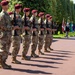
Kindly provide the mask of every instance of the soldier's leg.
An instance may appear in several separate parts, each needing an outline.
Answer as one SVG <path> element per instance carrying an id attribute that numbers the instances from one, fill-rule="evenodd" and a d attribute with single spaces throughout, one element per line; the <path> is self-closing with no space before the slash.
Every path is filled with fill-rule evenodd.
<path id="1" fill-rule="evenodd" d="M 43 46 L 44 42 L 44 36 L 39 36 L 39 42 L 38 46 L 39 54 L 45 55 L 44 54 L 41 50 Z"/>
<path id="2" fill-rule="evenodd" d="M 11 68 L 12 67 L 6 64 L 6 60 L 8 55 L 7 46 L 7 39 L 6 38 L 2 38 L 1 40 L 0 38 L 0 52 L 2 49 L 2 53 L 0 53 L 0 63 L 2 67 L 2 68 L 7 69 Z"/>
<path id="3" fill-rule="evenodd" d="M 49 35 L 46 35 L 45 42 L 45 52 L 51 52 L 46 49 L 49 47 L 50 40 Z"/>
<path id="4" fill-rule="evenodd" d="M 12 47 L 13 45 L 12 56 L 12 63 L 18 64 L 22 63 L 16 59 L 18 53 L 20 48 L 20 37 L 18 36 L 14 36 L 12 39 L 12 45 L 13 43 Z"/>
<path id="5" fill-rule="evenodd" d="M 37 47 L 38 41 L 38 37 L 37 36 L 33 36 L 32 39 L 32 47 L 31 56 L 34 57 L 39 57 L 39 56 L 35 54 L 36 49 Z"/>
<path id="6" fill-rule="evenodd" d="M 47 47 L 51 50 L 53 50 L 51 47 L 53 39 L 53 37 L 54 36 L 50 35 L 50 40 L 49 47 Z"/>
<path id="7" fill-rule="evenodd" d="M 24 40 L 23 43 L 23 50 L 22 55 L 22 59 L 29 60 L 30 60 L 30 57 L 26 56 L 26 55 L 28 52 L 30 46 L 31 40 L 30 36 L 28 35 L 26 35 Z"/>

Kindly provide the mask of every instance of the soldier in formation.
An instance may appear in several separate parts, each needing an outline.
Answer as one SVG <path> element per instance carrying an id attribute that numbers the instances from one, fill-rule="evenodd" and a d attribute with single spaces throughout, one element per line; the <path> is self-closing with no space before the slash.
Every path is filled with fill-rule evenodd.
<path id="1" fill-rule="evenodd" d="M 30 8 L 24 8 L 23 11 L 23 18 L 20 14 L 22 7 L 22 5 L 21 4 L 17 4 L 14 6 L 14 10 L 13 12 L 9 12 L 9 14 L 7 13 L 9 1 L 5 0 L 1 1 L 2 12 L 1 10 L 0 14 L 0 68 L 9 69 L 11 68 L 11 66 L 6 64 L 6 59 L 8 58 L 9 52 L 9 50 L 12 42 L 12 63 L 16 64 L 20 64 L 22 63 L 18 60 L 17 59 L 17 53 L 18 55 L 20 48 L 21 40 L 22 38 L 22 45 L 23 49 L 22 54 L 22 60 L 30 60 L 32 56 L 33 57 L 39 57 L 39 55 L 40 54 L 45 55 L 44 54 L 45 51 L 46 52 L 49 52 L 54 49 L 51 48 L 53 38 L 53 34 L 51 33 L 55 32 L 56 29 L 54 29 L 53 21 L 52 20 L 52 16 L 49 15 L 51 14 L 46 14 L 46 16 L 44 12 L 40 12 L 38 15 L 38 10 L 33 9 L 31 13 L 32 13 L 31 19 L 30 17 L 29 19 L 30 12 Z M 31 46 L 31 54 L 30 58 L 29 56 L 27 56 L 28 51 L 30 46 Z M 39 54 L 37 54 L 36 55 L 36 51 L 38 48 L 38 52 Z M 43 50 L 43 45 L 44 47 L 44 51 L 43 53 L 42 48 Z M 39 20 L 38 18 L 39 15 Z"/>

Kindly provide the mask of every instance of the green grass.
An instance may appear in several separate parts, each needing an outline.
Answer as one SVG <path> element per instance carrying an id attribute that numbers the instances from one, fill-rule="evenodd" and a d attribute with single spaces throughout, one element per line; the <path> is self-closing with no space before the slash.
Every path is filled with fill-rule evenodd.
<path id="1" fill-rule="evenodd" d="M 60 32 L 58 32 L 58 35 L 53 35 L 54 38 L 64 38 L 66 34 L 67 33 L 60 34 Z M 69 37 L 74 37 L 75 36 L 75 32 L 69 32 Z"/>

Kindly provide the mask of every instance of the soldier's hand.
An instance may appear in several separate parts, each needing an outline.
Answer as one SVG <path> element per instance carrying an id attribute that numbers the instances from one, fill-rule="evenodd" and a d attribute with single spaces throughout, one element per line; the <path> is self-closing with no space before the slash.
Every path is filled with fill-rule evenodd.
<path id="1" fill-rule="evenodd" d="M 36 31 L 36 28 L 34 28 L 33 31 Z"/>
<path id="2" fill-rule="evenodd" d="M 24 30 L 29 30 L 29 27 L 24 27 Z"/>
<path id="3" fill-rule="evenodd" d="M 45 29 L 41 28 L 41 32 L 42 31 Z"/>
<path id="4" fill-rule="evenodd" d="M 18 29 L 19 31 L 20 27 L 19 26 L 15 26 L 14 29 L 14 30 Z"/>
<path id="5" fill-rule="evenodd" d="M 46 28 L 46 30 L 50 30 L 50 28 Z"/>

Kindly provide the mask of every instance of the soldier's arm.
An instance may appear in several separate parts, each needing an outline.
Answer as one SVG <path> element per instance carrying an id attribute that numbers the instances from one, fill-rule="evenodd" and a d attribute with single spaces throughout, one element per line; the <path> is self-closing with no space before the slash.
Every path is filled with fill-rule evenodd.
<path id="1" fill-rule="evenodd" d="M 6 25 L 4 15 L 3 15 L 1 16 L 0 17 L 0 27 L 2 30 L 5 29 L 5 25 L 6 27 L 5 23 Z"/>

